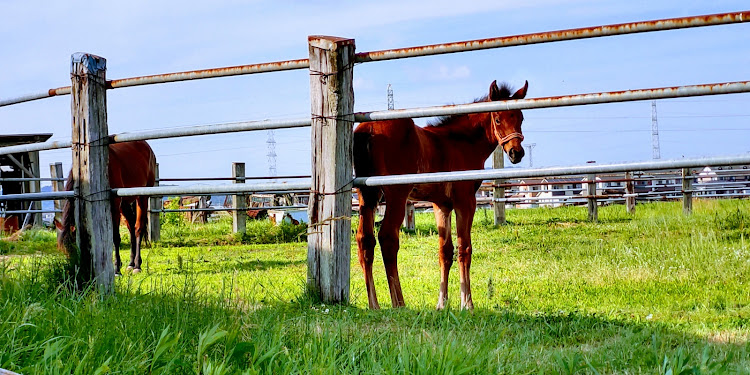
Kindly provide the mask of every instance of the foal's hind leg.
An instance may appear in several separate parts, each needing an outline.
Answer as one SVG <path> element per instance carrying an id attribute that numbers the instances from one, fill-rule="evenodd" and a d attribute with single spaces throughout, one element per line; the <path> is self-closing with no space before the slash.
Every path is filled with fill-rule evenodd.
<path id="1" fill-rule="evenodd" d="M 389 286 L 392 304 L 393 307 L 402 307 L 405 305 L 401 288 L 397 264 L 397 257 L 399 249 L 399 240 L 400 228 L 404 219 L 405 213 L 405 206 L 408 195 L 412 188 L 411 186 L 392 186 L 384 189 L 386 201 L 386 212 L 378 236 L 379 240 Z"/>
<path id="2" fill-rule="evenodd" d="M 452 210 L 449 206 L 433 204 L 435 218 L 438 230 L 439 240 L 439 254 L 441 277 L 438 300 L 436 308 L 439 310 L 443 310 L 448 299 L 448 282 L 450 269 L 453 263 L 454 249 L 451 236 L 451 214 Z"/>
<path id="3" fill-rule="evenodd" d="M 366 188 L 359 188 L 359 209 L 360 215 L 357 234 L 358 258 L 364 274 L 369 306 L 372 309 L 379 309 L 372 273 L 372 268 L 374 257 L 374 250 L 376 243 L 374 232 L 374 212 L 376 208 L 380 193 L 380 189 Z"/>
<path id="4" fill-rule="evenodd" d="M 135 267 L 135 242 L 136 244 L 135 229 L 136 216 L 135 214 L 134 203 L 123 202 L 122 206 L 122 215 L 125 217 L 128 230 L 130 235 L 131 251 L 129 264 L 126 270 L 133 270 Z"/>
<path id="5" fill-rule="evenodd" d="M 473 194 L 468 202 L 463 202 L 464 204 L 456 206 L 457 235 L 460 284 L 461 300 L 461 309 L 474 310 L 470 284 L 470 273 L 471 259 L 473 250 L 471 242 L 471 229 L 476 207 L 476 202 Z"/>
<path id="6" fill-rule="evenodd" d="M 147 220 L 147 212 L 148 197 L 138 197 L 137 200 L 135 214 L 136 214 L 135 227 L 135 247 L 134 245 L 135 253 L 134 258 L 135 260 L 134 273 L 140 272 L 142 263 L 141 252 L 141 244 L 147 232 L 148 225 Z"/>
<path id="7" fill-rule="evenodd" d="M 119 249 L 120 251 L 121 238 L 119 230 L 120 224 L 120 210 L 121 198 L 116 198 L 113 202 L 111 209 L 113 232 L 113 240 L 115 260 L 115 274 L 120 276 L 121 272 L 121 268 L 122 264 Z"/>

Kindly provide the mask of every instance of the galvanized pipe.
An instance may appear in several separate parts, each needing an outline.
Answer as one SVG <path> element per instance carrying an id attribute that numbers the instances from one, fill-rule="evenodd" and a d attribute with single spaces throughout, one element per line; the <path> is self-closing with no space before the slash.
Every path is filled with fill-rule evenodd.
<path id="1" fill-rule="evenodd" d="M 363 62 L 378 61 L 478 50 L 533 44 L 609 36 L 667 30 L 695 27 L 740 23 L 750 21 L 750 11 L 737 12 L 647 21 L 626 23 L 528 34 L 441 44 L 360 53 L 356 55 L 355 62 Z"/>
<path id="2" fill-rule="evenodd" d="M 25 214 L 44 213 L 60 213 L 63 211 L 59 210 L 47 210 L 41 209 L 43 210 L 16 210 L 0 211 L 0 214 Z"/>
<path id="3" fill-rule="evenodd" d="M 36 143 L 3 147 L 0 147 L 0 155 L 37 151 L 57 149 L 66 148 L 71 148 L 72 142 L 68 140 L 66 141 L 51 141 Z"/>
<path id="4" fill-rule="evenodd" d="M 183 81 L 210 78 L 252 74 L 268 72 L 304 69 L 309 68 L 309 63 L 308 59 L 293 60 L 228 67 L 171 73 L 153 75 L 113 80 L 108 82 L 108 88 L 117 88 Z"/>
<path id="5" fill-rule="evenodd" d="M 0 99 L 0 107 L 31 101 L 50 97 L 63 95 L 67 95 L 71 93 L 71 86 L 67 86 L 63 87 L 52 89 L 42 92 L 24 95 L 16 98 Z"/>
<path id="6" fill-rule="evenodd" d="M 64 178 L 44 178 L 46 177 L 39 178 L 33 177 L 35 178 L 0 178 L 0 182 L 22 182 L 43 181 L 66 181 L 66 179 Z"/>
<path id="7" fill-rule="evenodd" d="M 64 191 L 60 192 L 46 192 L 34 193 L 12 194 L 0 195 L 0 202 L 5 201 L 9 201 L 28 200 L 32 201 L 41 200 L 56 200 L 69 198 L 73 198 L 75 194 L 73 191 Z"/>
<path id="8" fill-rule="evenodd" d="M 620 91 L 560 96 L 518 100 L 497 101 L 407 109 L 355 113 L 354 117 L 357 122 L 388 120 L 406 118 L 440 116 L 499 111 L 557 107 L 620 102 L 685 97 L 750 92 L 750 81 L 740 81 L 738 82 L 707 84 Z"/>
<path id="9" fill-rule="evenodd" d="M 224 194 L 267 192 L 295 192 L 300 191 L 304 192 L 310 190 L 310 182 L 298 182 L 294 183 L 281 183 L 247 184 L 217 185 L 183 186 L 167 186 L 111 189 L 113 194 L 121 197 L 132 196 L 159 196 L 182 195 L 201 195 Z"/>
<path id="10" fill-rule="evenodd" d="M 170 138 L 200 135 L 215 134 L 248 131 L 302 127 L 311 126 L 311 118 L 305 118 L 303 119 L 269 120 L 237 122 L 220 124 L 204 125 L 184 127 L 169 129 L 161 129 L 139 132 L 115 134 L 110 136 L 110 142 L 115 143 L 142 140 Z"/>
<path id="11" fill-rule="evenodd" d="M 156 213 L 185 212 L 196 212 L 205 211 L 209 212 L 226 211 L 236 211 L 240 210 L 249 211 L 266 209 L 267 210 L 282 210 L 303 208 L 307 208 L 307 206 L 301 206 L 275 206 L 253 207 L 248 207 L 240 209 L 229 207 L 200 208 L 175 209 L 149 210 L 149 212 Z"/>
<path id="12" fill-rule="evenodd" d="M 358 53 L 354 59 L 358 63 L 406 58 L 505 47 L 608 36 L 666 30 L 747 22 L 750 21 L 750 11 L 737 12 L 646 21 L 536 33 L 458 42 Z M 108 88 L 116 88 L 199 79 L 309 68 L 309 59 L 298 59 L 285 61 L 171 73 L 121 79 L 109 81 Z M 0 100 L 0 107 L 70 93 L 70 86 L 15 98 Z"/>
<path id="13" fill-rule="evenodd" d="M 359 177 L 354 179 L 354 187 L 369 186 L 375 186 L 463 181 L 526 178 L 539 176 L 562 175 L 573 175 L 597 173 L 607 173 L 631 171 L 636 170 L 640 171 L 718 165 L 737 165 L 750 163 L 750 154 L 744 154 L 733 156 L 710 157 L 657 161 L 595 165 L 588 165 L 565 167 L 556 167 L 512 170 L 504 169 L 476 170 L 468 171 L 410 174 L 387 176 Z"/>

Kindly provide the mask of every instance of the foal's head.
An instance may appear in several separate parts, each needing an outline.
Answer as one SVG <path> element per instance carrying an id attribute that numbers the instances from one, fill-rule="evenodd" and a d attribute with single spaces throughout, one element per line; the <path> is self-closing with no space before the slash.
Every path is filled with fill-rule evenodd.
<path id="1" fill-rule="evenodd" d="M 491 118 L 493 131 L 498 143 L 506 153 L 510 161 L 514 164 L 519 163 L 522 159 L 525 153 L 521 143 L 524 139 L 521 128 L 523 117 L 521 110 L 509 110 L 505 111 L 491 112 Z M 528 85 L 528 81 L 526 81 L 523 87 L 511 95 L 510 88 L 504 83 L 500 88 L 494 80 L 490 86 L 488 99 L 491 101 L 496 101 L 512 99 L 522 99 L 526 96 Z"/>

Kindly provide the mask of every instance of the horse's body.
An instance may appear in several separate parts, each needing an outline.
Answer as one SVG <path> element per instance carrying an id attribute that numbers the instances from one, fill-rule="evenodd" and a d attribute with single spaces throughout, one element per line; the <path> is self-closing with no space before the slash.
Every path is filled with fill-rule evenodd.
<path id="1" fill-rule="evenodd" d="M 144 141 L 109 144 L 109 163 L 108 168 L 110 188 L 147 187 L 154 186 L 155 181 L 156 161 L 155 155 L 149 145 Z M 121 241 L 119 230 L 120 216 L 124 216 L 130 233 L 131 253 L 128 269 L 132 269 L 134 273 L 140 272 L 142 261 L 140 251 L 141 243 L 147 232 L 148 197 L 143 196 L 137 197 L 111 197 L 111 209 L 113 228 L 113 238 L 115 254 L 115 273 L 120 274 L 121 260 L 119 252 Z M 62 232 L 58 240 L 58 246 L 64 251 L 68 251 L 67 245 L 75 243 L 73 202 L 70 198 L 64 205 L 62 218 L 63 223 L 58 227 Z M 66 190 L 73 190 L 72 174 L 70 174 L 66 184 Z"/>
<path id="2" fill-rule="evenodd" d="M 354 130 L 354 167 L 358 177 L 483 169 L 485 161 L 500 144 L 513 163 L 519 163 L 523 156 L 521 125 L 523 118 L 520 109 L 500 112 L 450 116 L 442 119 L 435 126 L 417 127 L 411 119 L 405 119 L 362 123 Z M 372 266 L 376 241 L 374 234 L 374 212 L 381 197 L 385 198 L 387 207 L 378 236 L 389 284 L 392 305 L 396 307 L 405 306 L 397 269 L 397 255 L 399 247 L 399 230 L 405 214 L 405 204 L 408 198 L 432 202 L 438 227 L 440 252 L 441 278 L 437 308 L 443 309 L 447 300 L 447 283 L 454 252 L 451 236 L 451 210 L 456 211 L 459 270 L 462 308 L 473 309 L 469 273 L 472 252 L 471 239 L 471 227 L 476 207 L 475 195 L 482 182 L 476 181 L 398 185 L 359 188 L 360 219 L 357 235 L 359 261 L 364 273 L 370 308 L 379 308 L 372 276 Z M 498 87 L 493 81 L 488 96 L 477 101 L 517 99 L 525 97 L 528 83 L 512 95 L 507 86 Z"/>

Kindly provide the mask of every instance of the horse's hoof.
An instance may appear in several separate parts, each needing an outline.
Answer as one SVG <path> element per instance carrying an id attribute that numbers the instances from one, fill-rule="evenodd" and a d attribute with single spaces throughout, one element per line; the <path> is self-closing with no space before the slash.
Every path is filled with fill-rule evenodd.
<path id="1" fill-rule="evenodd" d="M 127 266 L 126 270 L 131 271 L 135 268 L 132 266 Z"/>
<path id="2" fill-rule="evenodd" d="M 137 274 L 141 272 L 141 269 L 139 268 L 134 268 L 132 271 L 133 274 Z"/>
<path id="3" fill-rule="evenodd" d="M 118 271 L 119 272 L 115 272 L 115 277 L 122 276 L 122 274 Z"/>

